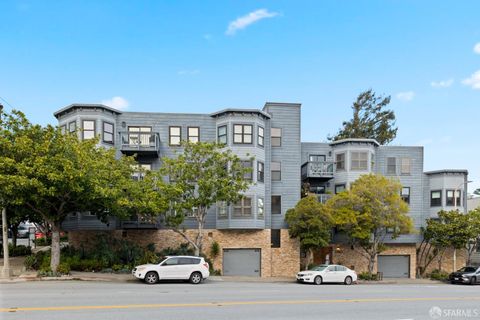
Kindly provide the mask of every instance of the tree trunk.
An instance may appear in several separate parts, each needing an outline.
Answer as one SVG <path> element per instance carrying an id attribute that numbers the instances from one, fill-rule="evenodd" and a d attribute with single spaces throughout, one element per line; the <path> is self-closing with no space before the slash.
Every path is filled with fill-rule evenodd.
<path id="1" fill-rule="evenodd" d="M 18 229 L 18 225 L 13 225 L 11 226 L 12 236 L 12 242 L 13 248 L 16 248 L 17 244 L 17 237 Z"/>
<path id="2" fill-rule="evenodd" d="M 305 264 L 305 270 L 309 270 L 308 269 L 313 260 L 313 250 L 312 248 L 308 248 L 306 253 Z"/>
<path id="3" fill-rule="evenodd" d="M 195 252 L 195 256 L 199 256 L 202 252 L 203 246 L 203 237 L 204 219 L 200 219 L 198 222 L 198 224 L 197 235 L 195 244 L 196 244 Z"/>
<path id="4" fill-rule="evenodd" d="M 368 271 L 370 275 L 373 275 L 373 273 L 376 257 L 376 253 L 371 253 L 370 256 L 368 266 Z"/>
<path id="5" fill-rule="evenodd" d="M 53 273 L 57 272 L 57 269 L 60 262 L 60 224 L 58 223 L 53 223 L 52 226 L 52 233 L 51 254 L 51 264 L 50 266 Z"/>

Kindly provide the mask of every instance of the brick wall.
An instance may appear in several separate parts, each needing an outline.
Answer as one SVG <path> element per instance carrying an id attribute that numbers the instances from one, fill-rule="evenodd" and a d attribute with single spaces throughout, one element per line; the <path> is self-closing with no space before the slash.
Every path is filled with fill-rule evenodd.
<path id="1" fill-rule="evenodd" d="M 256 249 L 261 249 L 261 277 L 280 276 L 294 276 L 300 270 L 300 246 L 298 240 L 289 238 L 288 230 L 281 229 L 281 244 L 280 248 L 271 248 L 271 240 L 270 229 L 262 230 L 224 230 L 208 229 L 204 231 L 203 250 L 206 255 L 210 257 L 210 247 L 213 242 L 217 241 L 220 247 L 220 254 L 216 258 L 212 260 L 214 269 L 222 271 L 223 249 L 241 248 Z M 69 232 L 69 244 L 75 247 L 95 248 L 95 239 L 98 234 L 105 234 L 111 237 L 120 238 L 124 238 L 137 244 L 143 247 L 151 243 L 155 244 L 156 250 L 161 250 L 168 247 L 175 248 L 181 244 L 186 242 L 180 235 L 170 230 L 117 230 L 113 231 L 73 231 Z M 196 230 L 187 230 L 187 234 L 193 238 L 196 234 Z"/>

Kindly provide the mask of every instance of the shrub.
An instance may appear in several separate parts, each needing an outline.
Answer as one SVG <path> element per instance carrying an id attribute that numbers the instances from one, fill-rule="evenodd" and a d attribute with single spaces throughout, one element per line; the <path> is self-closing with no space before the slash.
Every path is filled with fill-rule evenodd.
<path id="1" fill-rule="evenodd" d="M 359 274 L 358 277 L 361 280 L 373 281 L 377 280 L 377 275 L 375 274 L 370 274 L 367 272 L 363 272 Z"/>
<path id="2" fill-rule="evenodd" d="M 212 242 L 212 243 L 210 247 L 210 254 L 212 259 L 215 259 L 220 253 L 220 246 L 218 242 L 216 241 Z"/>
<path id="3" fill-rule="evenodd" d="M 159 254 L 162 258 L 163 257 L 171 255 L 194 255 L 194 250 L 190 247 L 188 243 L 181 243 L 179 247 L 175 248 L 166 248 L 160 251 Z"/>
<path id="4" fill-rule="evenodd" d="M 443 281 L 448 280 L 448 278 L 449 274 L 447 272 L 440 270 L 436 269 L 432 271 L 430 275 L 429 274 L 430 279 L 434 280 L 438 280 Z"/>
<path id="5" fill-rule="evenodd" d="M 32 254 L 32 255 L 27 256 L 24 261 L 24 265 L 26 268 L 26 270 L 35 270 L 36 268 L 37 263 L 37 259 L 36 255 Z"/>
<path id="6" fill-rule="evenodd" d="M 70 265 L 67 263 L 63 262 L 59 264 L 57 268 L 57 273 L 65 275 L 68 275 L 70 272 Z"/>

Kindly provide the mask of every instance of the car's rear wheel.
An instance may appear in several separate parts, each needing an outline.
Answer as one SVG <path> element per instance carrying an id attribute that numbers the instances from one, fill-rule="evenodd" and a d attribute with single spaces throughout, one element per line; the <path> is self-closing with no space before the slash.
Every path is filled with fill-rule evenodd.
<path id="1" fill-rule="evenodd" d="M 193 284 L 199 284 L 202 280 L 202 276 L 200 272 L 195 272 L 191 274 L 190 278 L 190 282 Z"/>
<path id="2" fill-rule="evenodd" d="M 320 276 L 316 276 L 314 279 L 314 284 L 317 285 L 321 285 L 323 281 L 322 277 Z"/>
<path id="3" fill-rule="evenodd" d="M 349 276 L 347 276 L 344 281 L 344 284 L 347 285 L 351 285 L 352 283 L 352 278 Z"/>
<path id="4" fill-rule="evenodd" d="M 472 277 L 470 280 L 470 283 L 468 284 L 473 285 L 475 284 L 477 280 L 476 277 Z"/>
<path id="5" fill-rule="evenodd" d="M 159 278 L 157 273 L 153 271 L 146 273 L 144 280 L 147 284 L 153 284 L 157 283 Z"/>

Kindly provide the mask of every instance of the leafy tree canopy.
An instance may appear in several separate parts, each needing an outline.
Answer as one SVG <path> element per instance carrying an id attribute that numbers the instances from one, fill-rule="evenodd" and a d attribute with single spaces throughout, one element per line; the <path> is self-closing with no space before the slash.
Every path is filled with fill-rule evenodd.
<path id="1" fill-rule="evenodd" d="M 327 138 L 334 141 L 350 138 L 365 138 L 374 139 L 382 145 L 387 144 L 394 140 L 398 129 L 395 125 L 395 115 L 393 110 L 385 109 L 391 100 L 390 96 L 378 96 L 370 89 L 359 94 L 356 101 L 352 104 L 353 116 L 351 120 L 343 122 L 343 126 L 335 136 Z"/>

